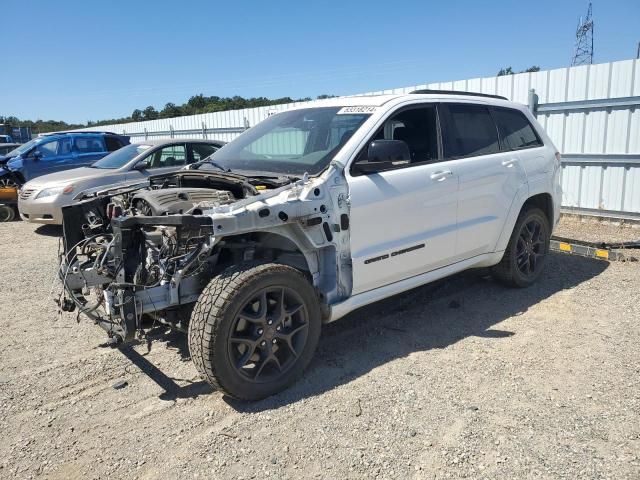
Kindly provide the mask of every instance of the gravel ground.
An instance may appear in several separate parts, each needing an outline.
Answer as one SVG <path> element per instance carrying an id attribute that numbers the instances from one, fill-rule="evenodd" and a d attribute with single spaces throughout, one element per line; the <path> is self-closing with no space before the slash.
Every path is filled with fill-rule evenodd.
<path id="1" fill-rule="evenodd" d="M 157 330 L 150 352 L 142 345 L 123 351 L 100 345 L 107 339 L 98 327 L 69 315 L 58 318 L 50 294 L 59 231 L 16 222 L 0 225 L 0 262 L 5 280 L 1 287 L 0 388 L 0 478 L 160 478 L 416 478 L 581 478 L 639 479 L 640 471 L 640 263 L 611 263 L 563 254 L 550 254 L 545 274 L 539 283 L 525 290 L 506 289 L 491 281 L 482 270 L 468 272 L 365 308 L 324 329 L 318 353 L 302 380 L 284 393 L 254 404 L 238 403 L 223 397 L 198 379 L 182 335 Z M 122 389 L 112 388 L 119 381 L 127 382 Z"/>
<path id="2" fill-rule="evenodd" d="M 595 218 L 584 217 L 569 215 L 565 215 L 561 217 L 561 222 L 554 231 L 554 235 L 579 240 L 590 242 L 627 242 L 640 241 L 640 224 L 618 223 L 599 220 Z"/>

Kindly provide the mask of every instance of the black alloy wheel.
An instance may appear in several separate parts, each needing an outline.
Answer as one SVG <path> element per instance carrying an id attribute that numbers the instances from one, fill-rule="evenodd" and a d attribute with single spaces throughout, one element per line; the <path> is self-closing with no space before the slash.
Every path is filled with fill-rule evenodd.
<path id="1" fill-rule="evenodd" d="M 530 276 L 535 274 L 540 263 L 539 260 L 545 253 L 545 248 L 544 227 L 538 218 L 532 218 L 531 220 L 522 224 L 516 245 L 516 251 L 517 267 L 523 275 Z"/>
<path id="2" fill-rule="evenodd" d="M 296 291 L 288 287 L 278 286 L 263 288 L 239 310 L 232 326 L 232 332 L 228 339 L 228 350 L 232 364 L 240 375 L 253 382 L 263 382 L 276 381 L 292 367 L 306 343 L 309 325 L 308 316 L 302 299 Z"/>
<path id="3" fill-rule="evenodd" d="M 313 356 L 321 333 L 322 317 L 318 294 L 305 273 L 287 265 L 255 261 L 231 266 L 212 278 L 197 300 L 190 319 L 188 333 L 191 358 L 202 377 L 214 387 L 229 396 L 243 400 L 257 400 L 282 391 L 298 379 Z"/>
<path id="4" fill-rule="evenodd" d="M 506 285 L 519 288 L 526 287 L 534 283 L 541 276 L 549 250 L 550 238 L 550 223 L 546 214 L 539 208 L 526 206 L 520 214 L 513 229 L 508 245 L 500 262 L 492 268 L 492 273 L 497 280 Z"/>

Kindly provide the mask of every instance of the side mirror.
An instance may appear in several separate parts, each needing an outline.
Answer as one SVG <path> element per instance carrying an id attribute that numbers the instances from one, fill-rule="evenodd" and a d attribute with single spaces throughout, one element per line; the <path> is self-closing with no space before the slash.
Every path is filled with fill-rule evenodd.
<path id="1" fill-rule="evenodd" d="M 149 167 L 149 163 L 147 160 L 143 160 L 141 161 L 140 161 L 134 165 L 133 169 L 139 171 L 147 170 Z"/>
<path id="2" fill-rule="evenodd" d="M 38 151 L 39 150 L 34 150 L 30 153 L 30 157 L 34 160 L 40 160 L 43 156 L 42 152 Z"/>
<path id="3" fill-rule="evenodd" d="M 399 140 L 374 140 L 369 145 L 367 155 L 367 160 L 356 163 L 355 166 L 360 173 L 375 173 L 381 171 L 388 170 L 403 164 L 409 163 L 411 158 L 409 147 L 406 142 Z"/>

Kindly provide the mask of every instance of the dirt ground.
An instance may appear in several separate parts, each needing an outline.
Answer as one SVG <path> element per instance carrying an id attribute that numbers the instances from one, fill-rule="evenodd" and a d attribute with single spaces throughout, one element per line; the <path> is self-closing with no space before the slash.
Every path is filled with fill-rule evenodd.
<path id="1" fill-rule="evenodd" d="M 367 307 L 325 327 L 316 357 L 302 380 L 280 395 L 252 404 L 233 402 L 200 381 L 189 359 L 185 336 L 156 329 L 150 352 L 144 344 L 122 351 L 101 345 L 107 336 L 92 323 L 69 314 L 59 318 L 50 296 L 55 269 L 59 230 L 17 222 L 0 225 L 0 264 L 2 271 L 0 318 L 0 478 L 90 479 L 95 478 L 183 479 L 188 478 L 315 478 L 338 479 L 375 478 L 496 478 L 640 479 L 640 263 L 612 263 L 562 254 L 551 254 L 542 281 L 527 290 L 501 288 L 481 270 L 468 272 Z M 113 388 L 118 381 L 127 382 L 122 389 Z"/>

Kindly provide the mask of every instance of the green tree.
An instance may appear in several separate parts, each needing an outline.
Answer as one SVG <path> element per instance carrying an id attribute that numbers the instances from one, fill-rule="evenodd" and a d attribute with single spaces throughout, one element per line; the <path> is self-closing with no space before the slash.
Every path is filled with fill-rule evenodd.
<path id="1" fill-rule="evenodd" d="M 153 106 L 148 106 L 142 111 L 144 120 L 152 120 L 157 119 L 159 114 Z"/>
<path id="2" fill-rule="evenodd" d="M 203 94 L 199 94 L 189 98 L 187 105 L 195 110 L 203 109 L 207 104 L 208 103 Z"/>
<path id="3" fill-rule="evenodd" d="M 188 101 L 181 105 L 168 102 L 159 113 L 154 106 L 149 106 L 142 110 L 136 109 L 127 117 L 94 121 L 88 121 L 87 125 L 79 124 L 72 124 L 61 121 L 51 120 L 21 120 L 14 116 L 0 116 L 0 123 L 5 123 L 14 126 L 22 126 L 31 127 L 34 134 L 83 128 L 90 125 L 95 126 L 108 125 L 146 120 L 153 120 L 159 118 L 166 118 L 199 113 L 216 112 L 234 109 L 249 108 L 297 102 L 310 101 L 309 97 L 296 99 L 285 97 L 270 99 L 266 97 L 258 97 L 246 98 L 239 96 L 230 97 L 208 96 L 198 94 L 190 97 Z M 332 98 L 334 95 L 322 94 L 317 98 Z"/>
<path id="4" fill-rule="evenodd" d="M 182 108 L 177 106 L 174 103 L 168 102 L 163 109 L 159 114 L 160 118 L 166 118 L 177 117 L 182 115 Z"/>
<path id="5" fill-rule="evenodd" d="M 511 66 L 508 67 L 500 69 L 496 76 L 498 76 L 513 75 L 511 74 L 519 73 L 536 72 L 540 71 L 540 67 L 538 66 L 532 66 L 528 68 L 525 70 L 518 72 L 514 72 Z"/>

